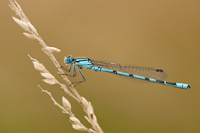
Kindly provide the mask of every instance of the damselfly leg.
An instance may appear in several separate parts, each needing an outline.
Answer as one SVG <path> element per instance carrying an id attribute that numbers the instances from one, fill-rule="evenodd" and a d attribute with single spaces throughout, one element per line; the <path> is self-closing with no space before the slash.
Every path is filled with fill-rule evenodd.
<path id="1" fill-rule="evenodd" d="M 85 82 L 85 78 L 78 65 L 77 68 L 77 69 L 81 75 L 83 79 L 83 80 L 70 83 L 73 84 L 75 86 L 76 86 L 81 83 L 84 82 Z M 75 70 L 76 65 L 73 65 L 73 74 L 72 75 L 64 73 L 65 74 L 59 74 L 62 75 L 66 75 L 71 77 L 75 77 L 76 75 L 76 68 Z M 62 66 L 58 68 L 61 69 L 65 71 L 70 72 L 71 70 L 72 65 L 71 63 L 68 69 Z M 69 84 L 69 86 L 70 86 L 70 85 Z"/>

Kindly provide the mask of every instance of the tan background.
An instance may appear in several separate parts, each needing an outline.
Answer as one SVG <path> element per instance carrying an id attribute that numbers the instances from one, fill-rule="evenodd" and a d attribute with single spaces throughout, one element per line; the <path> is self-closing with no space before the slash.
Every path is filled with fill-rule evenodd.
<path id="1" fill-rule="evenodd" d="M 64 56 L 70 54 L 76 57 L 83 56 L 98 60 L 106 60 L 123 64 L 129 64 L 163 68 L 168 74 L 168 81 L 181 82 L 191 84 L 193 90 L 183 90 L 152 83 L 133 82 L 111 74 L 96 72 L 89 70 L 82 70 L 86 78 L 87 82 L 78 86 L 77 88 L 82 96 L 86 97 L 93 104 L 99 123 L 104 131 L 108 133 L 114 132 L 121 133 L 199 133 L 200 117 L 200 81 L 199 83 L 200 65 L 199 61 L 200 53 L 200 0 L 178 0 L 174 1 L 164 0 L 125 0 L 121 1 L 111 0 L 25 0 L 17 0 L 32 23 L 49 46 L 54 46 L 62 50 L 61 53 L 55 54 L 60 63 L 64 65 L 63 60 Z M 34 70 L 32 64 L 27 55 L 28 54 L 42 62 L 56 77 L 62 81 L 56 72 L 56 68 L 52 64 L 50 60 L 40 49 L 40 45 L 35 41 L 25 38 L 22 34 L 23 30 L 10 18 L 15 14 L 8 6 L 8 0 L 1 0 L 0 5 L 0 57 L 1 63 L 0 68 L 1 72 L 0 97 L 0 132 L 5 133 L 52 133 L 56 132 L 63 133 L 74 133 L 79 132 L 72 129 L 67 115 L 62 114 L 60 109 L 55 106 L 47 95 L 41 92 L 37 85 L 39 84 L 45 89 L 51 91 L 58 102 L 61 102 L 61 96 L 63 95 L 71 101 L 73 112 L 87 127 L 91 126 L 83 119 L 84 114 L 80 105 L 60 90 L 58 86 L 50 86 L 42 82 L 42 78 L 36 70 Z M 71 81 L 80 80 L 79 76 Z"/>

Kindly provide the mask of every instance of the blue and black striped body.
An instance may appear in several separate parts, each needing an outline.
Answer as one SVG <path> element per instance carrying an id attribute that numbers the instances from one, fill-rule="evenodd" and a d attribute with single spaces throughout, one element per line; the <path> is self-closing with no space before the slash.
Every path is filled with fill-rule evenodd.
<path id="1" fill-rule="evenodd" d="M 175 87 L 183 89 L 191 89 L 190 85 L 182 83 L 178 83 L 163 81 L 167 78 L 167 74 L 161 69 L 151 68 L 146 67 L 128 66 L 123 65 L 125 66 L 119 64 L 101 61 L 98 61 L 92 60 L 88 58 L 78 58 L 74 59 L 70 56 L 69 56 L 65 59 L 65 63 L 69 64 L 73 64 L 79 68 L 85 68 L 97 71 L 101 71 L 123 76 L 129 78 L 142 80 L 161 84 Z"/>

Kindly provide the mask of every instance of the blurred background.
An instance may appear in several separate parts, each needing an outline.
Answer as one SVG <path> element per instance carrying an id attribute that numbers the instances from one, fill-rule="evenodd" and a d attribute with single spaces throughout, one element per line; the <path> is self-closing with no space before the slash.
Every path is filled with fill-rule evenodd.
<path id="1" fill-rule="evenodd" d="M 105 133 L 172 133 L 199 133 L 200 117 L 200 86 L 199 82 L 200 66 L 199 60 L 200 56 L 200 1 L 196 0 L 185 1 L 181 0 L 172 1 L 156 0 L 125 0 L 121 1 L 111 0 L 28 0 L 17 0 L 33 25 L 35 26 L 39 33 L 47 44 L 61 49 L 61 53 L 55 53 L 57 60 L 63 65 L 64 56 L 69 55 L 76 57 L 87 57 L 97 60 L 105 60 L 122 64 L 128 64 L 152 67 L 161 68 L 168 73 L 168 81 L 184 83 L 188 83 L 192 86 L 192 90 L 183 90 L 172 87 L 151 83 L 135 82 L 110 74 L 81 69 L 86 78 L 86 82 L 76 87 L 80 94 L 92 103 L 96 116 L 101 127 Z M 29 39 L 22 35 L 23 30 L 10 18 L 16 14 L 8 7 L 9 0 L 0 1 L 0 37 L 1 63 L 0 68 L 1 72 L 0 97 L 0 132 L 3 133 L 52 133 L 56 132 L 63 133 L 78 133 L 79 131 L 72 129 L 69 120 L 69 116 L 62 113 L 60 109 L 53 104 L 48 95 L 42 92 L 37 86 L 39 84 L 45 89 L 49 90 L 57 101 L 61 104 L 61 97 L 64 96 L 71 102 L 73 112 L 81 121 L 86 127 L 91 127 L 84 118 L 83 109 L 79 104 L 61 90 L 58 85 L 49 85 L 44 83 L 38 71 L 34 69 L 32 63 L 27 55 L 29 54 L 43 63 L 52 74 L 62 82 L 64 82 L 58 75 L 55 67 L 47 56 L 41 51 L 41 47 L 38 42 Z M 71 81 L 76 81 L 81 79 L 80 74 L 75 78 L 70 78 Z"/>

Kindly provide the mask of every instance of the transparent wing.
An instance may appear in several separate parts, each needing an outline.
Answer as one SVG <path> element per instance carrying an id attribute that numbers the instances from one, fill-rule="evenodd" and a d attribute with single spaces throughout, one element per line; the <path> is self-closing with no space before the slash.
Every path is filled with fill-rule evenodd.
<path id="1" fill-rule="evenodd" d="M 167 78 L 167 74 L 161 69 L 146 67 L 136 66 L 126 65 L 122 65 L 115 63 L 104 61 L 98 61 L 92 60 L 92 62 L 94 66 L 101 67 L 114 70 L 117 71 L 118 71 L 130 74 L 141 76 L 148 78 L 152 78 L 158 80 L 166 80 Z"/>

